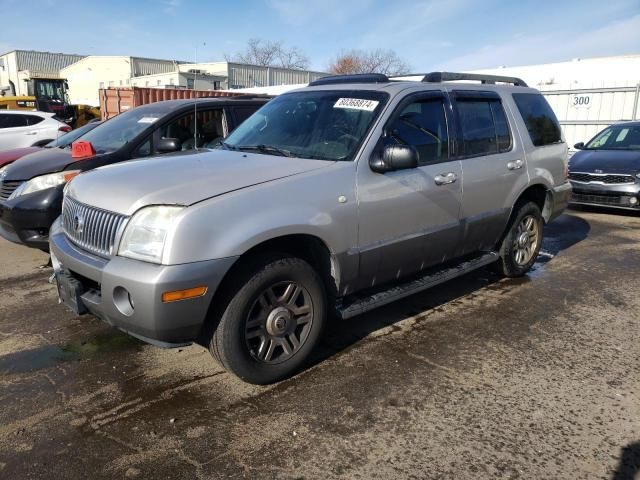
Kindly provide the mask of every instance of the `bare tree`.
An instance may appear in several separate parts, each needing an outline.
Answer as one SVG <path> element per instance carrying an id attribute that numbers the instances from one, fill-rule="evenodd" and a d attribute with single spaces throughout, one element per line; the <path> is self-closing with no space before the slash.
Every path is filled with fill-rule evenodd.
<path id="1" fill-rule="evenodd" d="M 410 66 L 392 50 L 378 49 L 368 51 L 353 49 L 355 50 L 342 51 L 328 67 L 329 72 L 337 74 L 378 73 L 392 76 L 405 74 L 410 71 Z"/>
<path id="2" fill-rule="evenodd" d="M 294 69 L 306 69 L 309 65 L 309 60 L 307 56 L 296 47 L 285 47 L 281 41 L 268 41 L 253 38 L 248 40 L 245 50 L 234 54 L 225 54 L 225 60 L 264 66 L 270 66 Z"/>

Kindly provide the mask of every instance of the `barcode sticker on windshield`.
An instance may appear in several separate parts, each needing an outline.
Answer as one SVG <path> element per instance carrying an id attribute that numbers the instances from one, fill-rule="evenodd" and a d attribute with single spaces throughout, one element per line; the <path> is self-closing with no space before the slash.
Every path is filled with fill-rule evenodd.
<path id="1" fill-rule="evenodd" d="M 379 105 L 379 101 L 365 99 L 351 98 L 339 98 L 334 105 L 334 108 L 352 109 L 359 110 L 372 111 Z"/>
<path id="2" fill-rule="evenodd" d="M 137 123 L 145 123 L 149 124 L 153 123 L 159 119 L 156 117 L 143 117 L 139 119 Z"/>

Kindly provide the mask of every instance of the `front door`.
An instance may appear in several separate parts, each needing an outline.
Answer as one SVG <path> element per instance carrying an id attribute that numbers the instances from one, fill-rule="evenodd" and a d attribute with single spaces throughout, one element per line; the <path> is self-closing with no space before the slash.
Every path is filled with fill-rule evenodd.
<path id="1" fill-rule="evenodd" d="M 419 153 L 419 168 L 388 172 L 383 174 L 373 172 L 366 158 L 358 164 L 359 241 L 361 288 L 371 287 L 408 275 L 435 264 L 445 261 L 454 254 L 460 241 L 459 216 L 461 204 L 461 166 L 459 160 L 451 160 L 448 121 L 449 103 L 447 97 L 439 91 L 410 95 L 400 103 L 384 128 L 384 133 L 372 155 L 379 155 L 385 145 L 392 144 L 413 145 Z"/>

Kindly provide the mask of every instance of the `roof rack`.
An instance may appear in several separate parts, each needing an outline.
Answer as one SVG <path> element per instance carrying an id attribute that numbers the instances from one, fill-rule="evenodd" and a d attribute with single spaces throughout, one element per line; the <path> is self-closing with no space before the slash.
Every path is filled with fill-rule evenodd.
<path id="1" fill-rule="evenodd" d="M 467 73 L 447 72 L 432 72 L 424 75 L 422 81 L 429 83 L 439 83 L 447 81 L 457 81 L 464 80 L 479 81 L 483 84 L 494 84 L 498 82 L 502 83 L 513 84 L 514 86 L 525 87 L 529 86 L 521 79 L 516 77 Z"/>
<path id="2" fill-rule="evenodd" d="M 493 84 L 500 83 L 513 84 L 514 86 L 525 87 L 529 86 L 522 79 L 515 77 L 481 74 L 450 72 L 431 72 L 429 73 L 413 73 L 391 77 L 381 74 L 374 73 L 368 74 L 335 75 L 320 78 L 309 83 L 309 86 L 329 85 L 351 83 L 384 83 L 400 81 L 401 78 L 412 77 L 422 77 L 422 82 L 429 83 L 438 83 L 450 81 L 478 81 L 484 84 Z"/>
<path id="3" fill-rule="evenodd" d="M 352 83 L 387 83 L 391 80 L 384 74 L 371 73 L 371 74 L 336 75 L 328 76 L 315 80 L 309 83 L 309 86 L 329 85 L 333 84 Z"/>

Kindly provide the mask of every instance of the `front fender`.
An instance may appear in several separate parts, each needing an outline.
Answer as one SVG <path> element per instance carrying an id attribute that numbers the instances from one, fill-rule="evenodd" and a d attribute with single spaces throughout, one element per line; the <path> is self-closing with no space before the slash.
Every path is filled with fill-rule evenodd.
<path id="1" fill-rule="evenodd" d="M 330 167 L 235 191 L 188 207 L 167 242 L 165 249 L 165 264 L 176 264 L 238 256 L 267 240 L 291 234 L 305 234 L 315 236 L 324 242 L 333 254 L 340 254 L 357 244 L 357 207 L 355 193 L 355 165 L 351 162 L 339 163 Z"/>

